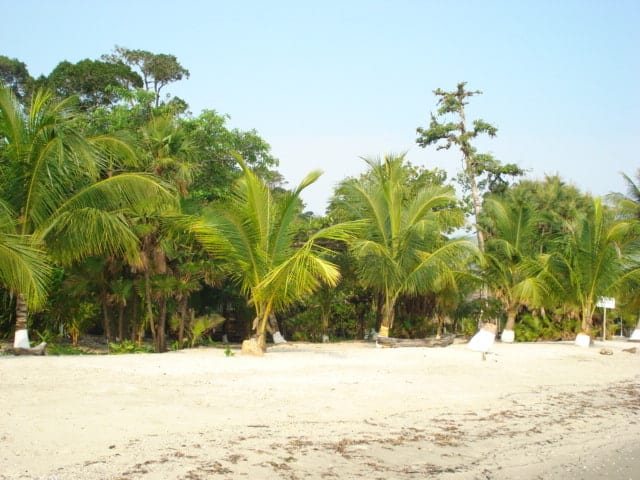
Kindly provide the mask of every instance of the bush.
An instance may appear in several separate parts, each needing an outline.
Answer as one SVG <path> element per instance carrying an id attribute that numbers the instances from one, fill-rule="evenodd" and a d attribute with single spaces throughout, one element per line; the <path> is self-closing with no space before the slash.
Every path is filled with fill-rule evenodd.
<path id="1" fill-rule="evenodd" d="M 154 351 L 153 347 L 144 344 L 140 345 L 130 340 L 125 340 L 120 343 L 109 343 L 109 354 L 124 354 L 147 353 L 151 353 Z"/>

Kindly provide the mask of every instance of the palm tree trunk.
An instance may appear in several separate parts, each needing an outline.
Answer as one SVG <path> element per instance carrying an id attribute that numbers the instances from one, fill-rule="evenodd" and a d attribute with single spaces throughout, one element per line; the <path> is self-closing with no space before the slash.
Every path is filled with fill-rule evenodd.
<path id="1" fill-rule="evenodd" d="M 27 326 L 27 318 L 28 310 L 26 300 L 22 294 L 18 294 L 16 298 L 16 325 L 14 337 L 14 348 L 30 348 Z"/>
<path id="2" fill-rule="evenodd" d="M 514 330 L 516 317 L 518 312 L 518 308 L 509 308 L 507 311 L 507 321 L 504 329 L 501 335 L 501 341 L 507 343 L 512 343 L 515 338 Z"/>
<path id="3" fill-rule="evenodd" d="M 109 317 L 108 306 L 108 293 L 106 285 L 102 285 L 101 289 L 101 293 L 100 297 L 103 317 L 103 328 L 104 334 L 108 342 L 112 340 L 111 326 L 111 322 Z"/>
<path id="4" fill-rule="evenodd" d="M 441 313 L 436 313 L 437 326 L 436 339 L 440 339 L 442 336 L 443 327 L 444 323 L 444 317 Z"/>
<path id="5" fill-rule="evenodd" d="M 149 270 L 147 268 L 144 273 L 145 291 L 146 319 L 152 334 L 152 338 L 155 346 L 156 344 L 156 336 L 155 323 L 153 317 L 152 290 Z"/>
<path id="6" fill-rule="evenodd" d="M 126 306 L 121 303 L 118 308 L 118 341 L 122 342 L 124 339 L 124 317 L 125 307 Z"/>
<path id="7" fill-rule="evenodd" d="M 139 297 L 138 297 L 136 280 L 134 280 L 133 293 L 132 298 L 130 327 L 131 341 L 138 341 L 138 345 L 142 344 L 141 343 L 141 339 L 138 339 L 138 315 Z"/>
<path id="8" fill-rule="evenodd" d="M 157 327 L 156 340 L 155 344 L 156 346 L 156 352 L 160 353 L 166 351 L 166 343 L 165 332 L 166 328 L 167 306 L 167 301 L 164 297 L 160 300 L 159 311 L 159 315 Z"/>
<path id="9" fill-rule="evenodd" d="M 395 314 L 395 303 L 394 299 L 387 295 L 385 301 L 382 312 L 382 323 L 380 327 L 379 335 L 381 336 L 388 337 L 390 331 L 393 326 Z"/>
<path id="10" fill-rule="evenodd" d="M 181 299 L 179 303 L 179 317 L 178 336 L 178 340 L 179 348 L 183 348 L 184 340 L 184 335 L 185 325 L 187 317 L 188 303 L 188 298 L 185 294 Z"/>

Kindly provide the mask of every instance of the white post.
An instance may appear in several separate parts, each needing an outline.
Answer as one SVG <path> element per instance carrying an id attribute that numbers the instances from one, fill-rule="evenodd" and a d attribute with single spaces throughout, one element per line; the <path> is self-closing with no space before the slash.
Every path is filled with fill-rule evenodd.
<path id="1" fill-rule="evenodd" d="M 602 340 L 605 341 L 606 337 L 606 314 L 607 308 L 605 307 L 603 307 L 603 323 Z"/>

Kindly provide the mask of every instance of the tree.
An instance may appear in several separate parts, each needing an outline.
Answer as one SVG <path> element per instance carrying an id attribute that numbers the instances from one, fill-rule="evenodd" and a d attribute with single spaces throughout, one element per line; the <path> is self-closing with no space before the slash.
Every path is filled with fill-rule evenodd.
<path id="1" fill-rule="evenodd" d="M 393 326 L 396 303 L 401 295 L 416 295 L 432 290 L 439 283 L 455 284 L 455 271 L 472 258 L 475 250 L 471 242 L 463 239 L 451 240 L 444 235 L 462 224 L 463 217 L 451 187 L 423 184 L 412 189 L 410 179 L 412 169 L 405 164 L 404 155 L 396 156 L 387 155 L 383 160 L 365 159 L 370 168 L 370 174 L 358 180 L 350 179 L 341 184 L 338 191 L 343 207 L 353 212 L 353 218 L 363 218 L 367 227 L 358 238 L 351 242 L 350 249 L 358 264 L 358 276 L 363 284 L 379 293 L 383 298 L 382 321 L 379 335 L 387 337 Z"/>
<path id="2" fill-rule="evenodd" d="M 108 106 L 120 100 L 121 96 L 120 89 L 142 88 L 142 79 L 137 73 L 133 72 L 129 66 L 121 62 L 113 63 L 86 59 L 73 64 L 67 61 L 60 62 L 49 75 L 46 80 L 46 84 L 62 98 L 77 95 L 83 109 L 91 109 L 101 106 Z"/>
<path id="3" fill-rule="evenodd" d="M 626 218 L 640 220 L 640 168 L 636 173 L 636 178 L 635 180 L 627 174 L 623 174 L 623 178 L 626 184 L 627 190 L 626 194 L 613 194 L 612 198 L 617 205 L 622 215 Z"/>
<path id="4" fill-rule="evenodd" d="M 34 81 L 28 71 L 26 64 L 14 58 L 13 59 L 2 55 L 0 55 L 0 84 L 4 84 L 6 88 L 10 89 L 18 99 L 22 100 L 27 97 Z"/>
<path id="5" fill-rule="evenodd" d="M 158 107 L 160 103 L 160 95 L 161 91 L 166 85 L 190 76 L 189 71 L 180 64 L 174 55 L 166 54 L 156 54 L 143 50 L 132 50 L 124 47 L 116 46 L 112 55 L 103 55 L 103 60 L 114 63 L 123 63 L 137 69 L 140 73 L 145 89 L 154 92 L 155 96 L 155 106 Z"/>
<path id="6" fill-rule="evenodd" d="M 266 184 L 255 175 L 241 158 L 237 157 L 244 175 L 235 183 L 230 199 L 223 204 L 212 206 L 201 221 L 197 222 L 192 228 L 199 240 L 209 252 L 223 261 L 228 275 L 239 284 L 243 293 L 255 309 L 256 319 L 253 326 L 254 340 L 261 349 L 265 351 L 267 325 L 272 315 L 279 312 L 304 296 L 316 291 L 323 282 L 334 287 L 341 277 L 338 268 L 323 256 L 331 252 L 319 242 L 323 240 L 344 241 L 351 239 L 357 224 L 345 223 L 330 226 L 312 234 L 307 241 L 297 245 L 295 239 L 295 220 L 301 209 L 300 193 L 308 186 L 317 180 L 321 172 L 311 172 L 294 190 L 275 197 Z"/>
<path id="7" fill-rule="evenodd" d="M 477 227 L 482 204 L 481 191 L 483 186 L 494 190 L 504 188 L 505 181 L 504 176 L 518 176 L 524 173 L 520 168 L 513 164 L 504 165 L 488 154 L 479 154 L 472 145 L 472 141 L 480 135 L 486 134 L 490 137 L 495 137 L 497 128 L 481 119 L 472 121 L 472 129 L 467 126 L 465 107 L 468 103 L 467 99 L 483 92 L 465 90 L 466 82 L 460 82 L 455 91 L 449 92 L 438 89 L 434 91 L 435 96 L 439 97 L 437 115 L 431 114 L 431 120 L 428 128 L 417 127 L 418 137 L 416 141 L 423 148 L 439 143 L 437 150 L 448 149 L 455 145 L 462 152 L 464 168 L 462 174 L 463 184 L 470 190 L 478 244 L 480 250 L 484 251 L 484 238 L 481 230 Z M 447 116 L 454 116 L 451 120 L 447 122 Z"/>
<path id="8" fill-rule="evenodd" d="M 51 270 L 43 246 L 36 243 L 30 238 L 22 236 L 17 231 L 16 215 L 7 204 L 0 199 L 0 287 L 6 289 L 13 295 L 22 295 L 27 305 L 33 308 L 38 308 L 44 303 L 49 278 L 51 274 Z M 2 151 L 0 147 L 0 160 L 2 157 Z"/>
<path id="9" fill-rule="evenodd" d="M 566 225 L 566 234 L 558 239 L 558 246 L 555 251 L 544 256 L 545 264 L 545 279 L 550 285 L 549 289 L 556 294 L 558 301 L 563 302 L 580 317 L 582 334 L 591 334 L 592 320 L 599 297 L 613 296 L 631 280 L 637 282 L 639 271 L 637 258 L 638 248 L 637 242 L 638 236 L 637 225 L 634 221 L 614 219 L 612 213 L 603 206 L 600 199 L 596 198 L 590 211 Z"/>
<path id="10" fill-rule="evenodd" d="M 15 216 L 16 235 L 34 247 L 45 246 L 49 257 L 63 265 L 94 255 L 127 256 L 132 263 L 136 261 L 139 242 L 128 226 L 126 215 L 135 206 L 144 201 L 151 209 L 175 202 L 175 197 L 169 188 L 148 174 L 128 173 L 104 178 L 107 159 L 132 153 L 127 145 L 110 136 L 86 137 L 79 128 L 78 115 L 73 98 L 58 100 L 49 92 L 39 91 L 34 94 L 28 109 L 23 108 L 13 93 L 7 88 L 0 88 L 0 198 Z M 16 334 L 14 343 L 18 347 L 29 347 L 28 341 L 25 292 L 17 292 Z"/>
<path id="11" fill-rule="evenodd" d="M 544 281 L 540 274 L 541 268 L 537 258 L 539 252 L 537 248 L 541 218 L 529 203 L 520 202 L 511 195 L 502 195 L 500 199 L 494 198 L 484 200 L 482 221 L 483 229 L 487 237 L 485 256 L 484 278 L 496 299 L 501 303 L 507 318 L 502 337 L 503 341 L 512 341 L 516 317 L 523 306 L 540 306 L 548 292 Z"/>

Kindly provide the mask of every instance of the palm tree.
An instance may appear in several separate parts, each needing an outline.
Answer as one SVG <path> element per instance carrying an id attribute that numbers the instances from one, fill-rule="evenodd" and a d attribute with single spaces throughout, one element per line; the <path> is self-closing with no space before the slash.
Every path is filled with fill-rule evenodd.
<path id="1" fill-rule="evenodd" d="M 8 89 L 0 87 L 0 157 L 2 161 L 0 179 L 0 196 L 15 217 L 16 233 L 22 240 L 35 248 L 45 244 L 49 257 L 62 264 L 68 264 L 91 255 L 127 256 L 132 263 L 136 260 L 138 240 L 127 224 L 127 211 L 144 201 L 152 209 L 175 201 L 175 195 L 154 177 L 146 174 L 129 173 L 105 177 L 106 168 L 114 156 L 132 154 L 127 145 L 111 136 L 86 137 L 81 130 L 82 119 L 78 116 L 74 98 L 56 100 L 50 92 L 42 91 L 35 93 L 28 108 L 24 109 Z M 16 337 L 14 343 L 16 347 L 28 347 L 25 290 L 17 293 Z"/>
<path id="2" fill-rule="evenodd" d="M 410 176 L 411 170 L 404 162 L 404 155 L 396 156 L 387 155 L 383 160 L 365 159 L 371 170 L 369 176 L 344 182 L 339 191 L 346 208 L 351 209 L 353 218 L 364 218 L 368 227 L 359 238 L 352 242 L 350 249 L 358 264 L 358 275 L 364 285 L 377 291 L 383 297 L 382 321 L 380 329 L 380 336 L 388 336 L 394 322 L 395 306 L 400 295 L 415 295 L 432 291 L 438 283 L 454 285 L 457 268 L 469 261 L 477 251 L 473 243 L 465 239 L 450 240 L 443 234 L 463 225 L 463 217 L 460 209 L 456 207 L 456 199 L 452 188 L 433 184 L 411 185 Z"/>
<path id="3" fill-rule="evenodd" d="M 503 341 L 512 341 L 516 317 L 522 306 L 539 306 L 548 292 L 545 283 L 539 274 L 541 269 L 537 259 L 537 242 L 541 218 L 526 204 L 508 196 L 501 199 L 486 199 L 483 208 L 485 231 L 487 236 L 484 274 L 485 280 L 496 298 L 502 304 L 507 320 L 502 336 Z"/>
<path id="4" fill-rule="evenodd" d="M 345 241 L 350 239 L 358 225 L 354 223 L 344 223 L 327 227 L 311 234 L 305 242 L 296 243 L 295 221 L 303 206 L 299 196 L 303 190 L 317 180 L 321 172 L 312 172 L 292 191 L 283 193 L 275 197 L 266 184 L 253 173 L 241 158 L 237 157 L 244 174 L 235 185 L 228 203 L 211 209 L 202 220 L 192 225 L 192 230 L 208 251 L 222 260 L 229 276 L 239 284 L 243 293 L 255 308 L 256 318 L 253 327 L 255 333 L 254 340 L 263 352 L 266 347 L 266 331 L 270 317 L 304 296 L 316 291 L 323 282 L 334 287 L 341 277 L 338 268 L 324 257 L 332 251 L 321 244 L 323 240 Z"/>
<path id="5" fill-rule="evenodd" d="M 15 213 L 0 199 L 0 286 L 6 289 L 13 295 L 21 294 L 27 305 L 32 308 L 37 308 L 45 302 L 47 285 L 51 272 L 44 249 L 33 242 L 30 238 L 26 238 L 18 234 L 16 228 Z"/>
<path id="6" fill-rule="evenodd" d="M 592 327 L 592 320 L 599 298 L 605 296 L 613 296 L 625 286 L 625 282 L 638 278 L 639 269 L 637 261 L 637 227 L 634 221 L 622 220 L 616 221 L 611 213 L 602 204 L 598 197 L 593 203 L 593 209 L 566 227 L 568 232 L 560 241 L 558 251 L 545 256 L 545 268 L 546 279 L 550 284 L 550 290 L 555 292 L 559 300 L 563 302 L 581 318 L 581 334 L 590 335 Z"/>

